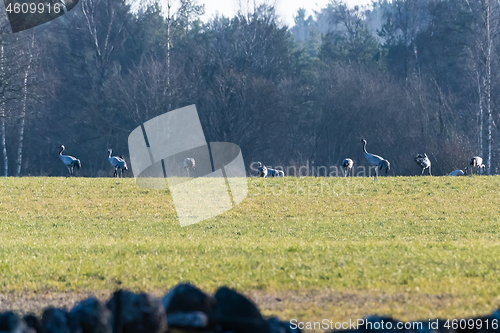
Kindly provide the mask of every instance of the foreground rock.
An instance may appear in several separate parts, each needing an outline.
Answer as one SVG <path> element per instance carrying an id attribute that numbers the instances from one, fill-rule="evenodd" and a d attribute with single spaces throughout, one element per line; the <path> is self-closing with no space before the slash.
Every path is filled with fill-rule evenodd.
<path id="1" fill-rule="evenodd" d="M 145 293 L 138 294 L 124 290 L 116 291 L 106 304 L 95 298 L 89 298 L 75 305 L 69 312 L 65 309 L 50 307 L 43 312 L 41 319 L 31 314 L 21 318 L 13 312 L 0 313 L 0 333 L 169 333 L 189 333 L 193 332 L 216 333 L 296 333 L 301 332 L 302 327 L 298 326 L 296 321 L 288 322 L 275 318 L 264 318 L 255 304 L 245 296 L 226 287 L 219 288 L 213 296 L 207 294 L 192 284 L 179 284 L 166 293 L 161 300 L 152 295 Z M 372 316 L 363 319 L 364 324 L 349 330 L 329 329 L 325 332 L 399 332 L 403 333 L 480 332 L 500 332 L 500 309 L 488 316 L 466 319 L 467 328 L 450 327 L 446 320 L 438 320 L 404 323 L 389 317 Z M 476 323 L 470 328 L 470 322 Z"/>
<path id="2" fill-rule="evenodd" d="M 12 312 L 8 311 L 0 314 L 0 332 L 8 332 L 25 333 L 29 333 L 34 332 L 27 325 L 25 321 L 18 316 Z"/>
<path id="3" fill-rule="evenodd" d="M 208 329 L 214 326 L 214 315 L 216 310 L 217 304 L 214 298 L 206 294 L 196 287 L 190 284 L 179 284 L 168 292 L 162 299 L 162 303 L 166 310 L 168 325 L 173 328 L 181 328 Z"/>
<path id="4" fill-rule="evenodd" d="M 70 333 L 69 313 L 64 310 L 51 307 L 43 311 L 41 323 L 44 330 L 48 333 Z"/>
<path id="5" fill-rule="evenodd" d="M 69 325 L 72 333 L 112 333 L 111 318 L 111 311 L 101 302 L 95 298 L 91 298 L 82 302 L 72 309 L 69 314 Z"/>
<path id="6" fill-rule="evenodd" d="M 137 294 L 127 291 L 120 290 L 114 294 L 112 298 L 108 301 L 107 306 L 111 311 L 113 320 L 112 324 L 113 332 L 132 333 L 139 333 L 143 332 L 156 333 L 161 333 L 166 331 L 167 325 L 165 309 L 161 302 L 155 297 L 145 293 Z"/>

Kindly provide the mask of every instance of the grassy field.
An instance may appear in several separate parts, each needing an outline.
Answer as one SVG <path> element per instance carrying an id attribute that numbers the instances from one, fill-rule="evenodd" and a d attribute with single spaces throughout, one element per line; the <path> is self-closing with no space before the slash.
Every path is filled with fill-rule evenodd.
<path id="1" fill-rule="evenodd" d="M 368 314 L 386 314 L 404 320 L 434 317 L 449 318 L 475 316 L 489 313 L 500 306 L 500 177 L 400 177 L 380 178 L 377 183 L 368 178 L 319 178 L 249 179 L 249 195 L 239 206 L 213 219 L 183 228 L 179 225 L 169 191 L 140 189 L 132 179 L 48 178 L 0 178 L 0 303 L 8 307 L 10 300 L 22 298 L 35 299 L 41 295 L 86 295 L 93 291 L 105 295 L 120 287 L 162 295 L 167 289 L 181 281 L 189 281 L 210 292 L 223 284 L 234 288 L 253 298 L 266 315 L 277 315 L 283 319 L 310 321 L 327 318 L 336 321 L 359 318 Z M 45 304 L 38 299 L 38 307 Z"/>

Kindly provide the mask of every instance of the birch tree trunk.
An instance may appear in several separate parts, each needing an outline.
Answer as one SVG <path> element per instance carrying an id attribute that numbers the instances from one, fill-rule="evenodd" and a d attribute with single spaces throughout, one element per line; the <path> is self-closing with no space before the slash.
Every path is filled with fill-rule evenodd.
<path id="1" fill-rule="evenodd" d="M 6 147 L 6 137 L 5 130 L 6 132 L 5 119 L 4 108 L 4 104 L 3 101 L 1 107 L 0 105 L 1 111 L 0 109 L 1 115 L 1 128 L 2 134 L 1 139 L 2 145 L 2 149 L 4 160 L 4 176 L 7 177 L 8 175 L 8 159 Z"/>
<path id="2" fill-rule="evenodd" d="M 34 47 L 34 34 L 33 32 L 31 50 L 28 46 L 29 58 L 29 62 L 25 72 L 23 88 L 23 93 L 24 93 L 22 109 L 20 117 L 20 121 L 19 138 L 17 166 L 16 175 L 20 176 L 21 172 L 22 162 L 22 158 L 24 135 L 25 124 L 27 101 L 28 90 L 27 86 L 28 84 L 29 70 L 30 72 L 33 57 Z"/>
<path id="3" fill-rule="evenodd" d="M 170 96 L 171 88 L 170 90 L 171 62 L 171 29 L 172 23 L 171 8 L 172 4 L 170 0 L 167 0 L 167 82 L 166 86 L 169 105 L 167 111 L 171 111 L 171 103 Z"/>
<path id="4" fill-rule="evenodd" d="M 487 174 L 490 175 L 491 173 L 492 143 L 492 121 L 491 98 L 491 89 L 492 85 L 491 76 L 491 63 L 492 43 L 493 45 L 491 30 L 491 9 L 490 0 L 486 0 L 486 21 L 487 43 L 486 66 L 487 77 L 486 94 L 486 102 L 487 114 L 488 118 L 487 139 L 488 150 L 487 161 Z"/>
<path id="5" fill-rule="evenodd" d="M 1 139 L 2 150 L 4 161 L 4 176 L 7 177 L 8 175 L 8 159 L 6 143 L 6 137 L 5 114 L 5 103 L 2 95 L 2 100 L 0 104 L 1 129 L 1 136 L 0 141 Z M 0 74 L 3 78 L 4 74 L 4 44 L 0 42 L 1 43 L 0 50 Z"/>
<path id="6" fill-rule="evenodd" d="M 483 128 L 484 124 L 483 115 L 483 92 L 481 88 L 481 84 L 485 85 L 484 84 L 484 77 L 481 77 L 481 76 L 478 70 L 477 73 L 477 82 L 478 86 L 479 104 L 479 125 L 478 123 L 479 131 L 479 136 L 478 140 L 479 146 L 479 156 L 483 157 Z"/>

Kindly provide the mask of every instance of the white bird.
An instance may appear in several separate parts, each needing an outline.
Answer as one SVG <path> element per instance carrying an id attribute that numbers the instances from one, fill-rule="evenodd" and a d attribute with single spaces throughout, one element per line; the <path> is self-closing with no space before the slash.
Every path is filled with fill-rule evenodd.
<path id="1" fill-rule="evenodd" d="M 416 158 L 414 159 L 417 164 L 422 168 L 422 175 L 424 175 L 425 170 L 428 169 L 429 171 L 429 175 L 432 176 L 431 171 L 431 163 L 427 155 L 424 152 L 424 155 L 418 154 Z"/>
<path id="2" fill-rule="evenodd" d="M 367 140 L 363 139 L 360 141 L 363 142 L 363 151 L 366 159 L 369 163 L 370 165 L 379 167 L 376 170 L 375 178 L 377 178 L 378 174 L 378 170 L 380 170 L 385 169 L 386 175 L 390 169 L 390 164 L 388 160 L 386 160 L 380 156 L 373 154 L 368 153 L 366 149 Z"/>
<path id="3" fill-rule="evenodd" d="M 465 167 L 465 172 L 459 169 L 457 170 L 455 170 L 449 173 L 448 176 L 465 176 L 467 172 L 468 168 L 469 167 Z"/>
<path id="4" fill-rule="evenodd" d="M 191 169 L 195 169 L 195 162 L 194 158 L 188 158 L 184 159 L 184 168 L 186 169 L 188 177 L 190 176 L 189 174 L 189 170 Z"/>
<path id="5" fill-rule="evenodd" d="M 353 160 L 348 158 L 347 158 L 343 160 L 342 165 L 342 166 L 344 170 L 344 177 L 348 176 L 350 171 L 352 170 L 353 166 Z M 352 174 L 351 175 L 352 177 Z"/>
<path id="6" fill-rule="evenodd" d="M 483 169 L 483 173 L 485 170 L 485 165 L 483 164 L 483 160 L 481 157 L 477 156 L 474 157 L 470 159 L 470 166 L 472 166 L 471 176 L 474 169 L 474 168 L 478 168 L 478 175 L 480 171 L 479 169 Z"/>
<path id="7" fill-rule="evenodd" d="M 128 169 L 125 159 L 123 157 L 113 156 L 112 155 L 112 149 L 108 149 L 108 154 L 109 152 L 108 159 L 109 161 L 114 168 L 114 172 L 113 176 L 118 178 L 118 169 L 122 170 L 121 171 L 121 177 L 123 177 L 123 171 Z"/>
<path id="8" fill-rule="evenodd" d="M 59 156 L 60 158 L 63 162 L 68 168 L 68 169 L 70 176 L 73 175 L 74 169 L 74 167 L 76 167 L 80 170 L 81 164 L 80 160 L 75 158 L 75 157 L 67 155 L 62 155 L 62 153 L 65 149 L 64 145 L 60 145 L 61 150 Z"/>

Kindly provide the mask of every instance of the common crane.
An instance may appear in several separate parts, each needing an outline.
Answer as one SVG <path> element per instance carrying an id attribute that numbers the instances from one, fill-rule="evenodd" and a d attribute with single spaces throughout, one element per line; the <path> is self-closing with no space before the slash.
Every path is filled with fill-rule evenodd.
<path id="1" fill-rule="evenodd" d="M 375 176 L 375 180 L 378 176 L 378 170 L 386 169 L 385 170 L 386 175 L 390 169 L 390 165 L 389 161 L 377 155 L 368 153 L 366 149 L 367 140 L 363 139 L 360 141 L 363 142 L 363 149 L 364 155 L 369 164 L 377 167 Z"/>
<path id="2" fill-rule="evenodd" d="M 352 170 L 353 166 L 353 160 L 349 158 L 347 158 L 343 160 L 342 165 L 344 172 L 344 177 L 346 177 L 348 176 L 350 171 Z M 351 175 L 352 177 L 352 174 Z"/>
<path id="3" fill-rule="evenodd" d="M 422 169 L 422 175 L 424 175 L 425 170 L 428 169 L 430 177 L 431 175 L 432 177 L 431 170 L 431 162 L 427 155 L 424 153 L 423 155 L 419 154 L 417 156 L 414 160 Z"/>
<path id="4" fill-rule="evenodd" d="M 194 158 L 187 158 L 185 159 L 184 160 L 184 167 L 186 170 L 188 177 L 190 177 L 189 172 L 190 169 L 195 169 L 195 162 Z"/>
<path id="5" fill-rule="evenodd" d="M 470 166 L 472 167 L 471 174 L 471 176 L 475 168 L 477 168 L 478 174 L 480 173 L 480 169 L 482 169 L 484 173 L 485 169 L 485 165 L 483 164 L 483 160 L 481 157 L 477 156 L 474 157 L 470 159 Z"/>
<path id="6" fill-rule="evenodd" d="M 68 168 L 68 169 L 70 176 L 73 175 L 74 171 L 74 167 L 76 167 L 80 170 L 81 164 L 80 160 L 72 156 L 66 155 L 62 155 L 63 151 L 64 151 L 66 146 L 62 145 L 58 148 L 61 148 L 61 151 L 59 153 L 59 157 Z"/>
<path id="7" fill-rule="evenodd" d="M 108 154 L 109 152 L 108 159 L 109 161 L 114 168 L 114 172 L 113 176 L 118 178 L 118 169 L 122 170 L 121 171 L 121 177 L 123 177 L 123 171 L 128 169 L 126 162 L 122 155 L 121 157 L 116 156 L 112 156 L 112 149 L 108 149 Z"/>
<path id="8" fill-rule="evenodd" d="M 465 176 L 467 172 L 468 168 L 469 167 L 466 167 L 464 168 L 465 172 L 459 169 L 457 170 L 455 170 L 449 173 L 448 176 Z"/>
<path id="9" fill-rule="evenodd" d="M 259 177 L 265 177 L 263 178 L 272 177 L 284 177 L 284 172 L 281 170 L 279 170 L 268 168 L 265 166 L 260 162 L 258 162 L 258 167 L 257 169 Z"/>

